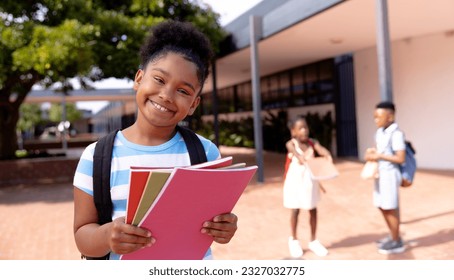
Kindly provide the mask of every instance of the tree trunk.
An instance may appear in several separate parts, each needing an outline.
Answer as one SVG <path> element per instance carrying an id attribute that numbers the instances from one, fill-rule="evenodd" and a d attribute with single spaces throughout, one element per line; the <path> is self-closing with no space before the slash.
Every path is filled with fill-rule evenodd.
<path id="1" fill-rule="evenodd" d="M 30 91 L 32 87 L 41 77 L 33 70 L 27 78 L 21 77 L 26 75 L 11 74 L 4 83 L 2 88 L 0 88 L 0 160 L 12 159 L 16 157 L 16 151 L 18 147 L 16 129 L 17 124 L 19 117 L 19 111 L 20 105 L 24 102 L 25 98 Z"/>
<path id="2" fill-rule="evenodd" d="M 15 153 L 18 147 L 17 143 L 16 126 L 18 120 L 19 114 L 19 107 L 13 106 L 8 102 L 2 102 L 0 105 L 0 160 L 12 159 L 15 158 Z"/>

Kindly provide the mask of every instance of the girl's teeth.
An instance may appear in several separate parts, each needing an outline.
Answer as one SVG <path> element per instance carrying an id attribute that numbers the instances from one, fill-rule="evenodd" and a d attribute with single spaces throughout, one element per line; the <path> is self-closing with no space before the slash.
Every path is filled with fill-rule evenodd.
<path id="1" fill-rule="evenodd" d="M 163 107 L 156 103 L 152 102 L 153 105 L 158 109 L 164 112 L 166 112 L 169 110 L 167 108 Z"/>

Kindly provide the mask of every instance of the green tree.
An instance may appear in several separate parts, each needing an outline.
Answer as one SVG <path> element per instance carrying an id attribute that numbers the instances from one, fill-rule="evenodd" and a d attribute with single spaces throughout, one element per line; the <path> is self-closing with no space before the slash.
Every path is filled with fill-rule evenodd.
<path id="1" fill-rule="evenodd" d="M 155 24 L 169 18 L 176 20 L 192 22 L 211 38 L 215 51 L 224 34 L 219 24 L 219 15 L 207 7 L 202 7 L 197 0 L 75 0 L 1 0 L 0 5 L 0 159 L 13 158 L 17 147 L 16 128 L 19 117 L 19 109 L 33 85 L 38 83 L 46 87 L 53 86 L 64 93 L 73 87 L 69 79 L 77 77 L 82 87 L 88 87 L 89 82 L 111 77 L 132 79 L 139 64 L 138 51 L 149 28 Z"/>
<path id="2" fill-rule="evenodd" d="M 82 118 L 82 112 L 76 108 L 75 104 L 73 103 L 67 103 L 65 107 L 66 107 L 66 121 L 73 122 L 78 120 Z M 63 121 L 62 116 L 63 116 L 62 111 L 62 105 L 57 103 L 52 103 L 50 108 L 49 111 L 49 120 L 53 122 L 59 122 Z"/>
<path id="3" fill-rule="evenodd" d="M 42 114 L 41 108 L 39 104 L 23 104 L 20 108 L 20 116 L 19 120 L 17 124 L 17 129 L 22 132 L 29 131 L 33 131 L 36 125 L 37 125 L 43 121 L 42 119 L 41 112 Z"/>

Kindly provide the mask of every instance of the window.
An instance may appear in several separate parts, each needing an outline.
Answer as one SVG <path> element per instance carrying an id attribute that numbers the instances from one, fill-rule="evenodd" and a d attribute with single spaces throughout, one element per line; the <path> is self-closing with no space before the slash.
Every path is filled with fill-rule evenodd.
<path id="1" fill-rule="evenodd" d="M 219 102 L 218 106 L 219 110 L 219 113 L 230 113 L 235 111 L 234 104 L 234 89 L 233 87 L 229 87 L 221 90 L 219 90 L 219 96 L 218 94 Z"/>
<path id="2" fill-rule="evenodd" d="M 334 78 L 334 59 L 330 59 L 298 67 L 261 78 L 260 85 L 262 108 L 267 109 L 284 108 L 294 106 L 299 106 L 329 103 L 333 102 L 336 89 Z M 251 111 L 253 110 L 252 100 L 252 88 L 251 81 L 219 90 L 219 113 L 225 113 Z M 210 100 L 204 100 L 203 105 L 205 114 L 211 112 L 212 102 L 210 97 Z"/>
<path id="3" fill-rule="evenodd" d="M 292 96 L 293 101 L 292 103 L 296 106 L 302 106 L 305 104 L 304 99 L 304 91 L 305 93 L 304 86 L 304 72 L 302 68 L 300 68 L 302 67 L 291 70 L 292 78 L 292 82 L 293 98 Z"/>

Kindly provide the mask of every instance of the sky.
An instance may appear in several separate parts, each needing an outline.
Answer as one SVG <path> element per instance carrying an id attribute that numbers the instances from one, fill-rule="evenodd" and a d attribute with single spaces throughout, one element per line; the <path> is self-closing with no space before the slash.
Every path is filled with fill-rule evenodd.
<path id="1" fill-rule="evenodd" d="M 220 22 L 221 26 L 225 26 L 240 15 L 254 6 L 263 0 L 198 0 L 201 2 L 208 5 L 216 12 L 220 14 Z M 119 80 L 111 78 L 100 82 L 95 83 L 94 87 L 98 89 L 113 88 L 132 88 L 132 81 L 126 80 Z M 109 103 L 106 101 L 93 101 L 91 102 L 77 102 L 76 105 L 79 109 L 85 109 L 90 110 L 94 113 L 98 112 L 101 109 Z"/>
<path id="2" fill-rule="evenodd" d="M 220 22 L 222 26 L 224 26 L 229 23 L 237 17 L 254 6 L 262 0 L 203 0 L 200 1 L 210 6 L 214 11 L 220 14 Z"/>

